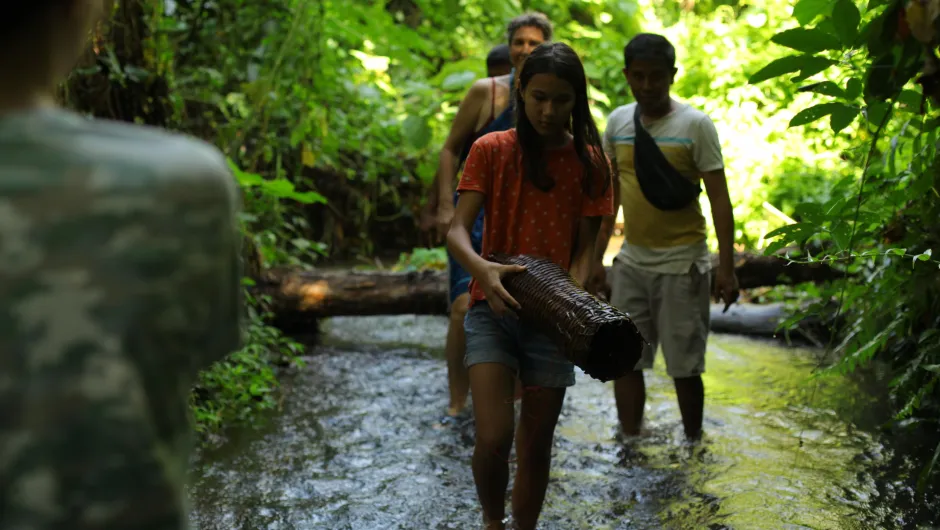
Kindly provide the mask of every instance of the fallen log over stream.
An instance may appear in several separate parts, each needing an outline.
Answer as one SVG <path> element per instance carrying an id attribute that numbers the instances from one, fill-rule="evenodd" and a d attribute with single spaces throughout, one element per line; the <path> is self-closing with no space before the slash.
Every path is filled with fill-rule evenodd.
<path id="1" fill-rule="evenodd" d="M 268 271 L 257 284 L 256 290 L 271 297 L 276 325 L 289 333 L 314 331 L 318 319 L 336 316 L 358 316 L 416 314 L 447 314 L 448 272 L 435 270 L 411 272 L 367 271 L 307 271 L 287 269 Z M 821 282 L 838 277 L 841 273 L 822 264 L 805 265 L 788 263 L 782 258 L 740 253 L 736 258 L 736 271 L 742 289 L 810 281 Z M 722 315 L 720 305 L 712 308 L 712 330 L 763 336 L 773 336 L 776 325 L 783 316 L 783 307 L 737 304 Z"/>

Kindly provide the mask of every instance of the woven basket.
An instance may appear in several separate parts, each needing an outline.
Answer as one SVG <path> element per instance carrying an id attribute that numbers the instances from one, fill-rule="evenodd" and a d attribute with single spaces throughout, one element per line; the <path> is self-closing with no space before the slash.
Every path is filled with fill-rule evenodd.
<path id="1" fill-rule="evenodd" d="M 501 280 L 508 293 L 521 304 L 520 320 L 545 334 L 557 342 L 568 359 L 591 377 L 601 381 L 609 381 L 621 377 L 634 369 L 647 343 L 628 315 L 585 291 L 566 270 L 550 260 L 524 255 L 490 255 L 489 260 L 497 263 L 526 266 L 526 272 L 506 276 Z"/>

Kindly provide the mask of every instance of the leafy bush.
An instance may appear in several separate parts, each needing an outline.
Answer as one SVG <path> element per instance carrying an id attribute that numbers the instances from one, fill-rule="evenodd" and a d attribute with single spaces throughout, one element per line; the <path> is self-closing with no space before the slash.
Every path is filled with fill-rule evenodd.
<path id="1" fill-rule="evenodd" d="M 789 127 L 805 126 L 809 135 L 843 138 L 849 145 L 841 154 L 843 176 L 823 194 L 807 197 L 794 209 L 800 220 L 766 235 L 775 240 L 767 249 L 768 253 L 790 244 L 814 243 L 823 250 L 809 252 L 808 260 L 826 261 L 842 267 L 851 276 L 824 289 L 807 313 L 826 314 L 829 301 L 836 301 L 847 322 L 837 343 L 829 345 L 840 353 L 839 361 L 826 369 L 831 373 L 846 373 L 877 360 L 893 368 L 892 399 L 898 419 L 915 417 L 915 421 L 936 423 L 940 402 L 937 382 L 940 375 L 940 274 L 931 249 L 940 243 L 938 178 L 940 162 L 936 155 L 939 121 L 923 114 L 920 107 L 925 98 L 935 107 L 938 103 L 936 90 L 924 93 L 923 86 L 932 86 L 930 59 L 935 54 L 935 43 L 924 45 L 910 33 L 915 13 L 901 0 L 871 0 L 863 11 L 852 0 L 799 0 L 792 13 L 799 26 L 776 34 L 771 40 L 796 52 L 771 62 L 751 76 L 751 84 L 783 76 L 793 76 L 790 81 L 800 85 L 795 91 L 813 95 L 812 105 L 790 118 Z M 931 471 L 932 463 L 924 469 L 921 486 Z M 828 117 L 826 130 L 817 124 Z"/>
<path id="2" fill-rule="evenodd" d="M 442 247 L 435 248 L 415 248 L 411 253 L 401 253 L 399 260 L 394 267 L 395 270 L 404 271 L 431 270 L 446 270 L 448 265 L 446 249 Z"/>
<path id="3" fill-rule="evenodd" d="M 204 434 L 217 432 L 230 427 L 251 425 L 261 418 L 261 413 L 278 407 L 279 370 L 302 367 L 302 345 L 283 335 L 281 331 L 269 324 L 273 315 L 270 310 L 268 297 L 255 297 L 251 291 L 254 281 L 247 276 L 243 281 L 247 306 L 247 314 L 244 347 L 200 373 L 199 380 L 191 395 L 191 406 L 198 431 Z M 257 174 L 247 173 L 230 164 L 244 193 L 245 211 L 243 218 L 243 230 L 248 240 L 253 242 L 265 265 L 293 263 L 311 250 L 293 240 L 290 254 L 279 243 L 291 234 L 289 224 L 282 222 L 286 203 L 292 201 L 307 204 L 324 201 L 316 192 L 297 192 L 291 182 L 282 178 L 266 179 Z"/>
<path id="4" fill-rule="evenodd" d="M 267 320 L 272 315 L 260 312 L 264 301 L 249 299 L 245 346 L 200 373 L 198 382 L 191 394 L 191 407 L 197 431 L 203 434 L 220 432 L 226 428 L 253 424 L 260 418 L 259 414 L 279 407 L 278 391 L 280 387 L 278 371 L 286 367 L 300 368 L 304 365 L 300 358 L 303 348 L 300 344 L 282 335 L 278 329 L 267 325 Z"/>

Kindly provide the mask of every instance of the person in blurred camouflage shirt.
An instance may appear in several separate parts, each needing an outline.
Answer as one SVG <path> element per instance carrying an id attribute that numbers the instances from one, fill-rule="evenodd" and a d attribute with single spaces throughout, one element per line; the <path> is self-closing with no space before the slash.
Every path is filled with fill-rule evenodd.
<path id="1" fill-rule="evenodd" d="M 187 398 L 199 369 L 239 348 L 241 301 L 237 187 L 220 152 L 206 143 L 151 128 L 82 117 L 55 107 L 54 89 L 76 62 L 94 25 L 110 12 L 114 0 L 19 0 L 5 4 L 0 21 L 0 268 L 0 528 L 6 530 L 179 529 L 188 527 L 184 486 L 191 443 Z"/>

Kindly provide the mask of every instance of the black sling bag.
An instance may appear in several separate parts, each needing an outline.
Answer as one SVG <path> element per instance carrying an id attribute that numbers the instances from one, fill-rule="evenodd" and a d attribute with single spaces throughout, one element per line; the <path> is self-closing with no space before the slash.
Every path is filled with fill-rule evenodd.
<path id="1" fill-rule="evenodd" d="M 699 183 L 693 183 L 676 170 L 668 161 L 653 138 L 641 124 L 639 107 L 637 105 L 634 112 L 635 139 L 634 148 L 634 167 L 638 183 L 644 195 L 649 202 L 658 209 L 667 211 L 683 209 L 697 199 L 702 190 Z"/>

